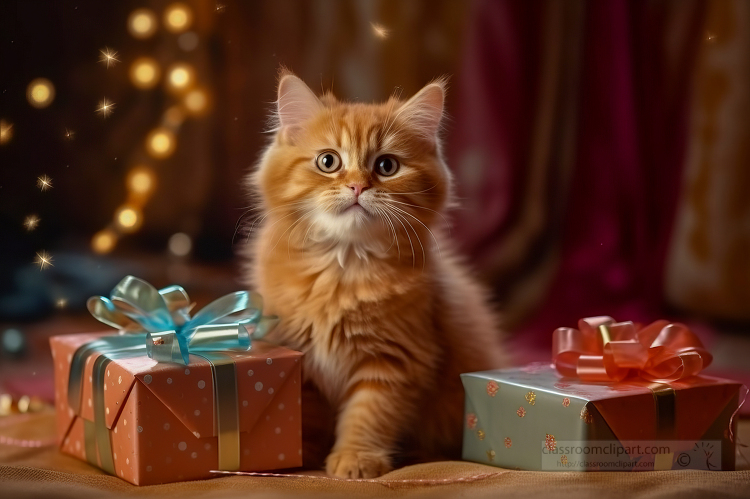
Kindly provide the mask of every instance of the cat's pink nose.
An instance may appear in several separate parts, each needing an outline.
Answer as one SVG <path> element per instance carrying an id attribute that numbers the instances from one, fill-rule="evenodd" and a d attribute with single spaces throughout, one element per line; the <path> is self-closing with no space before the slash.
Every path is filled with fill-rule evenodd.
<path id="1" fill-rule="evenodd" d="M 356 197 L 359 197 L 362 192 L 368 188 L 366 185 L 357 183 L 351 183 L 353 184 L 349 184 L 349 188 L 354 192 Z"/>

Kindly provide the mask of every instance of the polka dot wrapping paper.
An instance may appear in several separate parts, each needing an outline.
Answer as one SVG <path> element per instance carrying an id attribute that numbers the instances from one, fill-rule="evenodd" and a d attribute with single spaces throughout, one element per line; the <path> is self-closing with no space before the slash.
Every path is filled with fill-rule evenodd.
<path id="1" fill-rule="evenodd" d="M 735 465 L 735 442 L 732 436 L 737 422 L 732 420 L 742 397 L 741 383 L 707 376 L 695 376 L 670 383 L 653 383 L 637 378 L 629 378 L 619 382 L 589 382 L 563 377 L 549 364 L 536 363 L 526 367 L 461 374 L 465 395 L 463 459 L 506 468 L 539 471 L 648 471 L 670 469 L 733 470 Z"/>
<path id="2" fill-rule="evenodd" d="M 115 475 L 136 485 L 148 485 L 211 477 L 219 467 L 214 385 L 211 365 L 202 357 L 191 355 L 189 365 L 158 363 L 145 355 L 114 360 L 109 363 L 104 374 L 104 417 L 111 444 Z M 248 352 L 223 352 L 234 360 L 237 383 L 237 405 L 239 416 L 240 471 L 261 471 L 301 466 L 301 353 L 255 340 Z M 97 356 L 90 357 L 85 364 L 79 415 L 68 406 L 68 379 L 73 357 L 78 347 L 112 333 L 59 335 L 50 339 L 54 363 L 58 438 L 62 452 L 84 460 L 91 455 L 101 467 L 101 457 L 88 436 L 94 421 L 92 372 Z"/>

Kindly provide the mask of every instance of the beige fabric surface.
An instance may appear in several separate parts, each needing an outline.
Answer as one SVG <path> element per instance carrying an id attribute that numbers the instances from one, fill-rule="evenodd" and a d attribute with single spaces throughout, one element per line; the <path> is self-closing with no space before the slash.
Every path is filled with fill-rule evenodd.
<path id="1" fill-rule="evenodd" d="M 287 497 L 301 494 L 317 497 L 464 497 L 475 498 L 551 496 L 557 498 L 595 497 L 599 499 L 626 497 L 651 498 L 678 497 L 750 497 L 750 464 L 738 455 L 738 472 L 667 471 L 663 472 L 591 472 L 528 472 L 507 470 L 468 462 L 436 462 L 415 465 L 396 470 L 376 480 L 364 481 L 347 481 L 328 478 L 318 471 L 292 471 L 300 477 L 269 477 L 225 476 L 209 480 L 186 482 L 156 486 L 137 487 L 115 477 L 107 475 L 83 462 L 59 453 L 56 447 L 25 448 L 0 445 L 0 498 L 58 497 L 80 499 L 107 497 L 172 497 L 181 499 L 246 497 L 259 498 Z M 49 439 L 54 433 L 53 414 L 47 413 L 23 419 L 11 417 L 0 419 L 0 437 Z M 741 441 L 750 442 L 750 420 L 741 420 L 738 433 Z M 742 448 L 745 455 L 750 454 L 747 448 Z"/>

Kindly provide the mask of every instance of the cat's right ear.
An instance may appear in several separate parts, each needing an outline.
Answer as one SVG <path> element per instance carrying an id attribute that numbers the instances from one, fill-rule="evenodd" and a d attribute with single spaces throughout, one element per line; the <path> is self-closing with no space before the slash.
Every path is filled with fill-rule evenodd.
<path id="1" fill-rule="evenodd" d="M 298 77 L 290 73 L 286 73 L 281 76 L 278 87 L 277 111 L 279 130 L 284 136 L 292 138 L 302 125 L 322 110 L 323 106 L 321 102 L 309 87 Z"/>

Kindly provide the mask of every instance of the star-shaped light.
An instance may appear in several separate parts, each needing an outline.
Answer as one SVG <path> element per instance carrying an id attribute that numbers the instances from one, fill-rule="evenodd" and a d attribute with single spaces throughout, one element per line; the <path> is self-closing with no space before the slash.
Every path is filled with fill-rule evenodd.
<path id="1" fill-rule="evenodd" d="M 105 64 L 107 69 L 121 61 L 117 57 L 118 53 L 117 51 L 113 51 L 107 47 L 100 50 L 101 55 L 99 61 L 100 62 Z"/>
<path id="2" fill-rule="evenodd" d="M 35 264 L 39 265 L 40 270 L 44 270 L 49 266 L 53 266 L 52 262 L 53 260 L 53 256 L 44 251 L 40 251 L 42 252 L 36 253 L 36 257 L 34 261 Z"/>
<path id="3" fill-rule="evenodd" d="M 39 217 L 35 215 L 29 215 L 24 219 L 24 223 L 23 224 L 27 231 L 33 231 L 38 225 L 40 221 Z"/>
<path id="4" fill-rule="evenodd" d="M 37 178 L 37 186 L 41 191 L 45 191 L 53 187 L 52 183 L 52 179 L 46 175 L 43 175 Z"/>
<path id="5" fill-rule="evenodd" d="M 61 309 L 67 308 L 66 307 L 68 302 L 66 298 L 61 298 L 58 298 L 55 303 L 56 308 Z"/>
<path id="6" fill-rule="evenodd" d="M 65 133 L 64 135 L 67 140 L 73 140 L 75 136 L 75 131 L 71 130 L 72 129 L 65 128 Z"/>
<path id="7" fill-rule="evenodd" d="M 108 102 L 106 98 L 103 98 L 99 104 L 99 108 L 95 111 L 101 113 L 104 118 L 105 118 L 112 113 L 116 103 Z"/>
<path id="8" fill-rule="evenodd" d="M 217 2 L 215 5 L 215 11 L 219 13 L 221 13 L 225 11 L 226 6 L 223 4 Z"/>
<path id="9" fill-rule="evenodd" d="M 13 131 L 12 133 L 13 124 L 9 123 L 4 120 L 0 120 L 0 144 L 4 144 L 10 141 L 12 137 Z"/>

